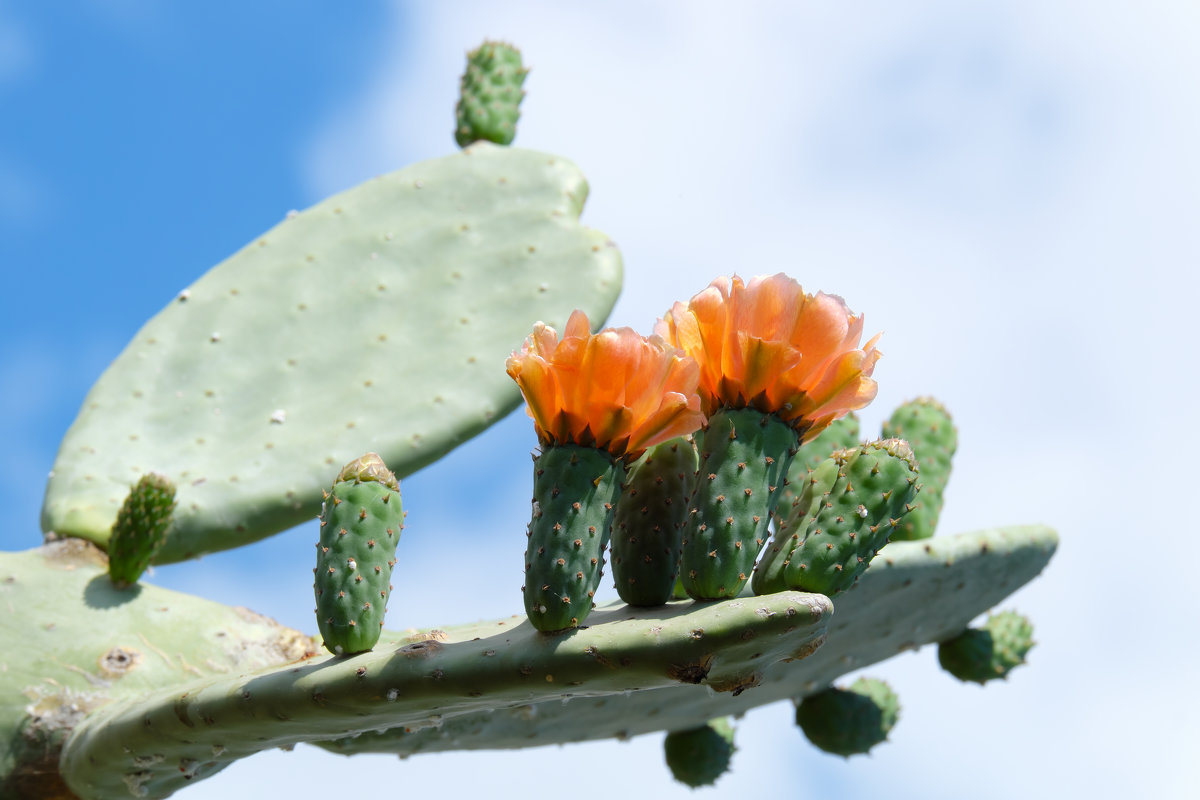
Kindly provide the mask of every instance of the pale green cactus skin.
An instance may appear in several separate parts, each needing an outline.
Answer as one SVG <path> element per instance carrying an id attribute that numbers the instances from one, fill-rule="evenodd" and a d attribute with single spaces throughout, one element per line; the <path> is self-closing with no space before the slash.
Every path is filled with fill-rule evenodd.
<path id="1" fill-rule="evenodd" d="M 696 727 L 711 719 L 818 692 L 848 672 L 957 634 L 974 617 L 1038 574 L 1053 554 L 1057 539 L 1051 529 L 1029 526 L 887 545 L 854 589 L 839 596 L 836 607 L 823 595 L 789 592 L 708 603 L 673 602 L 657 609 L 633 609 L 619 603 L 594 610 L 587 626 L 565 639 L 541 635 L 520 616 L 408 635 L 385 632 L 374 651 L 347 658 L 320 655 L 295 664 L 210 677 L 180 677 L 164 688 L 115 686 L 112 702 L 79 721 L 66 743 L 60 767 L 72 790 L 82 798 L 127 797 L 130 785 L 160 798 L 253 752 L 310 740 L 342 753 L 371 752 L 413 753 L 463 749 L 517 748 Z M 72 604 L 47 589 L 42 603 L 62 616 Z M 83 566 L 71 578 L 84 585 L 104 568 Z M 168 619 L 182 628 L 192 612 L 184 610 Z M 131 605 L 126 626 L 141 624 L 133 609 Z M 71 685 L 89 685 L 76 675 Z"/>
<path id="2" fill-rule="evenodd" d="M 518 390 L 499 365 L 522 342 L 533 319 L 561 326 L 577 306 L 598 322 L 610 312 L 621 285 L 621 256 L 605 235 L 578 224 L 588 185 L 575 165 L 557 156 L 479 143 L 457 154 L 416 164 L 330 198 L 282 222 L 195 282 L 145 325 L 92 389 L 62 444 L 46 492 L 42 529 L 104 544 L 131 482 L 150 470 L 170 476 L 179 489 L 172 527 L 155 563 L 172 562 L 254 541 L 305 521 L 318 513 L 321 493 L 338 467 L 369 450 L 377 451 L 399 477 L 410 474 L 489 426 L 521 402 Z"/>

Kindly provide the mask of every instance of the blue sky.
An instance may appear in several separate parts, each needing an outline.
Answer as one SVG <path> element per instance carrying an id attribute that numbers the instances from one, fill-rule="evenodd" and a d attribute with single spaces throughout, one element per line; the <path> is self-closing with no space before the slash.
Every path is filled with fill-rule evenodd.
<path id="1" fill-rule="evenodd" d="M 313 2 L 179 4 L 92 1 L 66 13 L 0 1 L 0 255 L 7 303 L 0 321 L 0 475 L 11 488 L 4 549 L 35 546 L 43 476 L 88 387 L 146 319 L 199 274 L 285 215 L 378 173 L 452 151 L 452 106 L 465 51 L 487 36 L 518 42 L 532 68 L 517 145 L 567 155 L 587 173 L 593 190 L 583 220 L 613 236 L 626 256 L 626 287 L 611 322 L 647 329 L 657 315 L 719 274 L 788 271 L 809 288 L 839 293 L 883 335 L 879 400 L 861 416 L 869 431 L 905 398 L 933 393 L 956 415 L 961 444 L 942 522 L 946 532 L 1035 520 L 1057 526 L 1064 542 L 1049 571 L 1011 603 L 1034 618 L 1040 645 L 1007 685 L 982 691 L 949 683 L 927 649 L 869 670 L 898 686 L 906 710 L 890 744 L 847 765 L 809 749 L 780 707 L 750 714 L 738 733 L 743 747 L 719 791 L 758 791 L 782 782 L 798 795 L 836 790 L 853 796 L 988 797 L 1139 793 L 1179 796 L 1200 778 L 1194 763 L 1135 769 L 1200 745 L 1196 700 L 1174 688 L 1197 654 L 1180 610 L 1200 599 L 1171 558 L 1186 558 L 1187 521 L 1175 522 L 1197 383 L 1188 341 L 1200 243 L 1194 232 L 1200 202 L 1197 13 L 1186 3 L 1148 2 L 1128 11 L 1074 2 L 859 4 L 762 3 L 736 12 L 715 3 L 497 4 L 356 3 L 351 11 Z M 388 627 L 443 623 L 516 611 L 532 432 L 520 413 L 404 484 L 410 523 Z M 663 769 L 657 740 L 539 752 L 366 759 L 354 767 L 393 785 L 465 793 L 478 773 L 510 787 L 535 768 L 566 781 L 579 761 L 622 765 L 605 773 L 602 790 L 684 796 Z M 254 608 L 311 631 L 310 530 L 302 528 L 237 552 L 156 570 L 152 582 Z M 252 758 L 180 796 L 237 798 L 258 778 L 298 790 L 330 784 L 329 770 L 346 764 L 311 750 Z M 475 576 L 482 601 L 450 598 L 426 568 L 469 546 L 495 573 Z M 482 487 L 477 521 L 451 513 L 464 485 Z M 247 565 L 277 564 L 259 584 L 246 581 Z M 487 482 L 482 464 L 511 477 Z M 1142 489 L 1163 482 L 1167 502 Z"/>

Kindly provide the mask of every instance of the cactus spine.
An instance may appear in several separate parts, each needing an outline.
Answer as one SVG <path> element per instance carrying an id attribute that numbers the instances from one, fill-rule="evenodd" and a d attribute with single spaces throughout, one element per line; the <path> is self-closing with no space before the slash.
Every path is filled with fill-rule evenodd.
<path id="1" fill-rule="evenodd" d="M 485 41 L 481 46 L 467 55 L 467 66 L 460 83 L 460 97 L 456 110 L 455 140 L 461 148 L 483 139 L 502 145 L 509 145 L 514 140 L 519 113 L 519 105 L 525 94 L 522 85 L 528 72 L 522 65 L 521 55 L 517 49 L 506 43 Z"/>
<path id="2" fill-rule="evenodd" d="M 990 615 L 983 628 L 971 628 L 954 638 L 940 643 L 938 649 L 939 663 L 945 670 L 962 681 L 983 684 L 990 680 L 1006 678 L 1010 671 L 1025 662 L 1025 657 L 1034 644 L 1032 624 L 1026 617 L 1011 611 Z"/>
<path id="3" fill-rule="evenodd" d="M 693 599 L 708 600 L 736 596 L 750 576 L 759 553 L 768 536 L 768 524 L 792 458 L 800 442 L 797 430 L 777 417 L 751 408 L 722 408 L 710 417 L 702 438 L 700 463 L 682 542 L 681 577 L 685 589 Z"/>
<path id="4" fill-rule="evenodd" d="M 950 477 L 953 457 L 957 447 L 957 431 L 947 410 L 933 398 L 923 397 L 900 405 L 882 428 L 884 438 L 901 438 L 909 442 L 920 466 L 922 485 L 921 494 L 913 509 L 893 533 L 892 540 L 918 540 L 933 537 L 944 500 L 944 492 Z"/>
<path id="5" fill-rule="evenodd" d="M 868 752 L 872 748 L 885 740 L 898 719 L 900 708 L 897 695 L 885 682 L 876 679 L 860 678 L 846 689 L 830 688 L 807 697 L 797 706 L 796 722 L 811 743 L 826 752 L 847 757 Z"/>
<path id="6" fill-rule="evenodd" d="M 377 454 L 369 453 L 345 465 L 323 504 L 314 580 L 317 620 L 324 645 L 335 656 L 370 651 L 379 639 L 391 587 L 390 580 L 404 517 L 397 479 Z"/>
<path id="7" fill-rule="evenodd" d="M 175 506 L 175 486 L 166 478 L 153 472 L 142 476 L 127 495 L 113 526 L 108 548 L 110 578 L 116 586 L 123 587 L 136 583 L 165 541 Z"/>
<path id="8" fill-rule="evenodd" d="M 664 752 L 666 762 L 676 780 L 693 788 L 711 785 L 728 770 L 732 756 L 736 749 L 733 743 L 734 729 L 728 718 L 717 718 L 700 727 L 668 733 L 664 740 Z"/>
<path id="9" fill-rule="evenodd" d="M 628 480 L 616 508 L 612 546 L 612 567 L 617 591 L 622 600 L 631 606 L 659 606 L 670 600 L 679 570 L 681 531 L 697 466 L 696 447 L 690 438 L 678 438 L 660 444 L 649 450 L 630 467 Z"/>
<path id="10" fill-rule="evenodd" d="M 554 632 L 581 625 L 593 608 L 593 598 L 602 574 L 604 553 L 609 543 L 616 504 L 625 474 L 624 463 L 605 450 L 573 444 L 545 445 L 542 454 L 535 456 L 533 508 L 525 557 L 525 584 L 522 588 L 526 611 L 532 625 L 542 632 Z"/>

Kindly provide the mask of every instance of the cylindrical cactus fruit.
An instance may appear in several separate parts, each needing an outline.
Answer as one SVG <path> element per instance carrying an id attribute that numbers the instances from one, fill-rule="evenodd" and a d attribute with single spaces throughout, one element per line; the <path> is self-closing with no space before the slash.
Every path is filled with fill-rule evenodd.
<path id="1" fill-rule="evenodd" d="M 796 709 L 796 722 L 811 743 L 825 752 L 846 757 L 867 753 L 872 748 L 885 740 L 898 719 L 900 708 L 897 695 L 884 681 L 860 677 L 848 689 L 830 688 L 804 698 Z"/>
<path id="2" fill-rule="evenodd" d="M 798 497 L 785 512 L 780 508 L 774 516 L 776 528 L 764 550 L 762 557 L 754 569 L 752 588 L 756 596 L 789 589 L 783 574 L 792 554 L 801 544 L 808 529 L 823 506 L 826 497 L 833 488 L 838 478 L 841 466 L 837 459 L 829 457 L 821 462 L 793 487 L 800 489 Z"/>
<path id="3" fill-rule="evenodd" d="M 943 669 L 963 681 L 983 684 L 990 680 L 1005 678 L 1013 668 L 1025 663 L 1025 657 L 1034 644 L 1032 624 L 1027 618 L 1015 612 L 1009 611 L 991 615 L 982 628 L 970 628 L 954 638 L 938 644 L 938 659 Z"/>
<path id="4" fill-rule="evenodd" d="M 678 574 L 681 532 L 697 467 L 697 452 L 691 438 L 680 437 L 660 444 L 648 450 L 630 467 L 624 489 L 616 507 L 611 548 L 614 579 L 621 600 L 632 606 L 660 606 L 670 600 Z"/>
<path id="5" fill-rule="evenodd" d="M 519 117 L 519 105 L 525 94 L 522 85 L 528 72 L 522 65 L 521 52 L 507 43 L 485 41 L 480 47 L 467 54 L 467 66 L 460 83 L 460 98 L 456 108 L 455 138 L 460 147 L 465 147 L 476 141 L 485 140 L 508 146 L 514 138 Z"/>
<path id="6" fill-rule="evenodd" d="M 749 578 L 761 548 L 769 536 L 768 524 L 800 437 L 795 428 L 775 416 L 752 408 L 732 409 L 723 409 L 710 416 L 703 440 L 703 449 L 683 535 L 680 575 L 687 593 L 695 599 L 708 600 L 736 596 Z"/>
<path id="7" fill-rule="evenodd" d="M 604 553 L 609 541 L 616 505 L 625 475 L 625 464 L 607 451 L 592 447 L 568 444 L 545 447 L 535 458 L 533 510 L 525 558 L 525 583 L 523 590 L 526 611 L 532 625 L 540 631 L 552 632 L 578 626 L 590 613 L 602 573 Z"/>
<path id="8" fill-rule="evenodd" d="M 833 452 L 854 447 L 859 443 L 860 425 L 858 417 L 852 412 L 833 422 L 815 438 L 801 445 L 791 463 L 776 509 L 774 519 L 777 531 L 781 522 L 786 519 L 806 486 L 809 475 L 819 464 L 828 459 Z"/>
<path id="9" fill-rule="evenodd" d="M 317 545 L 317 564 L 314 570 L 314 587 L 318 627 L 326 648 L 336 655 L 370 651 L 379 638 L 392 586 L 390 582 L 404 517 L 398 481 L 377 453 L 368 453 L 344 466 L 325 498 L 320 519 L 320 539 Z"/>
<path id="10" fill-rule="evenodd" d="M 957 431 L 947 410 L 933 398 L 923 397 L 900 405 L 882 428 L 884 438 L 896 437 L 908 441 L 914 452 L 921 470 L 922 490 L 913 510 L 908 514 L 892 536 L 892 540 L 917 540 L 933 537 L 944 500 L 944 492 L 951 473 L 953 456 L 957 447 Z"/>
<path id="11" fill-rule="evenodd" d="M 115 585 L 122 588 L 136 583 L 165 541 L 175 506 L 175 486 L 165 477 L 152 472 L 142 476 L 131 489 L 118 513 L 108 544 L 109 572 L 110 578 Z"/>
<path id="12" fill-rule="evenodd" d="M 784 586 L 767 588 L 771 592 L 785 588 L 816 592 L 831 596 L 852 587 L 910 509 L 918 490 L 918 468 L 911 449 L 903 440 L 889 439 L 864 444 L 854 449 L 835 453 L 833 457 L 839 467 L 835 484 L 818 500 L 819 508 L 798 544 L 792 550 L 783 569 Z"/>
<path id="13" fill-rule="evenodd" d="M 728 718 L 717 718 L 698 728 L 669 732 L 664 739 L 665 760 L 675 779 L 693 788 L 711 785 L 728 770 L 731 758 L 736 748 L 733 743 L 734 729 Z"/>

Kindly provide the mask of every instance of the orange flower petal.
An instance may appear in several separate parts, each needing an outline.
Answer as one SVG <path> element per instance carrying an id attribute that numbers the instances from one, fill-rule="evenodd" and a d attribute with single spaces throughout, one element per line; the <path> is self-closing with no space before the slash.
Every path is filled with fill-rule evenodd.
<path id="1" fill-rule="evenodd" d="M 721 407 L 754 407 L 780 416 L 802 430 L 826 424 L 850 410 L 864 406 L 874 397 L 875 383 L 869 377 L 879 356 L 874 338 L 862 349 L 859 345 L 865 320 L 851 313 L 839 296 L 821 293 L 807 295 L 796 281 L 781 273 L 753 278 L 747 283 L 737 276 L 719 278 L 685 305 L 676 302 L 655 328 L 669 342 L 699 362 L 701 405 L 707 415 Z"/>
<path id="2" fill-rule="evenodd" d="M 553 330 L 539 324 L 521 351 L 510 356 L 505 366 L 524 394 L 540 440 L 549 444 L 571 442 L 604 448 L 618 456 L 635 458 L 650 445 L 695 431 L 704 422 L 698 393 L 699 365 L 657 335 L 648 339 L 628 328 L 608 329 L 592 335 L 586 315 L 576 310 L 571 316 L 561 341 Z"/>

